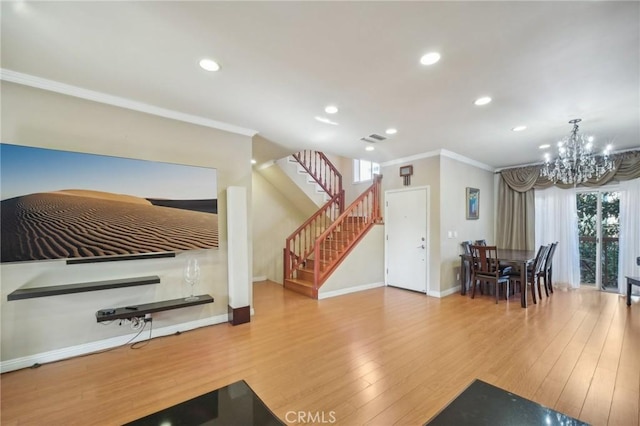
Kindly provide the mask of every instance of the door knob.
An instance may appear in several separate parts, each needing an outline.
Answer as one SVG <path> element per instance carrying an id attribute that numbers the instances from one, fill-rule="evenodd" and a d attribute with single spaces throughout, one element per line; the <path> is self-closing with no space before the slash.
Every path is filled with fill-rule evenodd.
<path id="1" fill-rule="evenodd" d="M 416 246 L 418 247 L 416 248 L 420 248 L 424 249 L 425 247 L 424 243 L 423 245 Z"/>

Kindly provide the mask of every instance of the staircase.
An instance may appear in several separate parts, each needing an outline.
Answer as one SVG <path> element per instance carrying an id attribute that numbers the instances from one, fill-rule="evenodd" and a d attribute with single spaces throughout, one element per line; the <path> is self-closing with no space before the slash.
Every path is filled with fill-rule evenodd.
<path id="1" fill-rule="evenodd" d="M 372 185 L 366 190 L 348 207 L 344 209 L 344 192 L 342 188 L 342 179 L 339 173 L 322 153 L 311 151 L 304 151 L 293 156 L 330 196 L 329 201 L 325 204 L 286 239 L 284 251 L 284 287 L 316 299 L 318 298 L 318 289 L 338 266 L 372 226 L 381 222 L 380 202 L 381 176 L 377 174 Z"/>

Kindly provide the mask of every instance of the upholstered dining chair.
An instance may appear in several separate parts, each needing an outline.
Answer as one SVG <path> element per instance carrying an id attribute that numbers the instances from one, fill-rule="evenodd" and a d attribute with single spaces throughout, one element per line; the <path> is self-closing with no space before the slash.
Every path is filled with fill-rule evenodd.
<path id="1" fill-rule="evenodd" d="M 527 270 L 527 283 L 521 283 L 520 272 L 516 271 L 509 274 L 511 283 L 520 284 L 521 288 L 521 291 L 527 291 L 527 287 L 531 288 L 532 299 L 535 305 L 537 303 L 536 292 L 536 287 L 541 299 L 540 281 L 544 273 L 544 264 L 547 253 L 550 248 L 550 246 L 541 245 L 538 250 L 533 264 L 531 268 Z"/>
<path id="2" fill-rule="evenodd" d="M 508 299 L 509 293 L 509 288 L 510 276 L 501 272 L 500 262 L 497 256 L 497 246 L 471 245 L 472 259 L 472 286 L 472 298 L 474 298 L 476 287 L 479 281 L 484 282 L 493 283 L 496 297 L 496 303 L 498 303 L 499 297 L 499 289 L 501 284 L 505 286 L 504 294 L 506 299 Z"/>
<path id="3" fill-rule="evenodd" d="M 552 275 L 552 267 L 553 257 L 557 247 L 558 243 L 557 241 L 550 245 L 549 249 L 545 258 L 543 276 L 542 276 L 544 281 L 545 289 L 546 296 L 549 297 L 549 292 L 553 294 Z"/>
<path id="4" fill-rule="evenodd" d="M 464 241 L 460 244 L 463 250 L 463 255 L 464 255 L 462 263 L 463 267 L 463 271 L 461 271 L 462 277 L 463 278 L 461 284 L 465 289 L 465 293 L 468 288 L 471 282 L 472 269 L 471 264 L 471 249 L 472 241 Z"/>

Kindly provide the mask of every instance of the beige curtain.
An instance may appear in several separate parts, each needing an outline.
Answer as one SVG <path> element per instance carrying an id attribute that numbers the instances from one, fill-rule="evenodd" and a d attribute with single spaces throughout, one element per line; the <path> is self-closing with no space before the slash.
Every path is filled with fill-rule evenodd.
<path id="1" fill-rule="evenodd" d="M 496 244 L 499 248 L 535 250 L 535 231 L 534 227 L 535 217 L 535 202 L 533 189 L 521 192 L 512 189 L 502 173 L 499 180 L 498 189 L 497 220 L 496 225 Z"/>
<path id="2" fill-rule="evenodd" d="M 496 232 L 496 244 L 501 248 L 535 250 L 535 245 L 534 237 L 535 233 L 534 223 L 535 217 L 534 190 L 547 188 L 553 185 L 551 181 L 540 176 L 541 165 L 524 167 L 501 170 L 498 188 L 498 192 Z M 634 179 L 640 177 L 640 151 L 631 151 L 611 156 L 615 166 L 613 170 L 598 179 L 591 179 L 583 184 L 583 186 L 594 187 L 604 185 L 612 181 L 622 181 Z M 555 186 L 566 189 L 574 186 L 559 183 Z"/>

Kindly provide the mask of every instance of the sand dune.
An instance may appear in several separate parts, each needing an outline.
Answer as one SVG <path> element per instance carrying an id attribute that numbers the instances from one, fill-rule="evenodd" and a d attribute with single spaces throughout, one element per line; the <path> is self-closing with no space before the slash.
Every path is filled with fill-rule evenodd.
<path id="1" fill-rule="evenodd" d="M 2 201 L 1 212 L 2 243 L 1 262 L 132 254 L 218 247 L 218 218 L 216 214 L 198 212 L 166 207 L 155 206 L 143 199 L 146 203 L 133 202 L 126 198 L 123 202 L 115 193 L 113 197 L 102 196 L 96 191 L 86 196 L 74 191 L 70 193 L 55 192 L 32 194 Z"/>
<path id="2" fill-rule="evenodd" d="M 130 195 L 113 193 L 100 191 L 89 190 L 68 189 L 49 193 L 54 194 L 80 196 L 108 200 L 126 202 L 150 205 L 151 202 L 144 198 L 139 197 Z"/>

